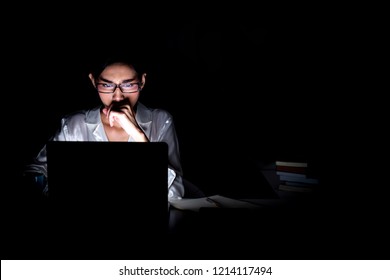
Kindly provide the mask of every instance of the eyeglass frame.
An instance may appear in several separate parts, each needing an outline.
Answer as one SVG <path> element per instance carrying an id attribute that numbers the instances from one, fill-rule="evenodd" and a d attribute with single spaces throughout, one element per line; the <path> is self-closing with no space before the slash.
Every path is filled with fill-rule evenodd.
<path id="1" fill-rule="evenodd" d="M 123 82 L 119 84 L 118 84 L 111 82 L 96 82 L 96 89 L 98 90 L 99 93 L 106 94 L 111 94 L 115 92 L 118 87 L 122 93 L 133 93 L 139 91 L 140 91 L 142 83 L 140 82 L 133 83 L 131 82 Z M 138 85 L 138 89 L 134 91 L 128 92 L 124 92 L 121 86 L 121 85 L 125 83 L 136 84 Z M 114 90 L 113 88 L 112 92 L 104 92 L 100 91 L 97 89 L 98 87 L 99 84 L 106 84 L 115 85 Z"/>

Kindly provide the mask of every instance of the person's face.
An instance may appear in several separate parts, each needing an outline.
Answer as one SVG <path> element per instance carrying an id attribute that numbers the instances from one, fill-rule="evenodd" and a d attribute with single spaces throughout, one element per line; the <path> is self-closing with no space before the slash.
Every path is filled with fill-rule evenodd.
<path id="1" fill-rule="evenodd" d="M 113 93 L 104 93 L 98 90 L 99 96 L 103 104 L 107 107 L 113 102 L 118 102 L 127 99 L 133 108 L 137 102 L 139 97 L 140 91 L 144 85 L 145 79 L 145 75 L 138 77 L 136 71 L 128 66 L 123 64 L 114 64 L 105 68 L 101 75 L 95 80 L 90 74 L 91 81 L 97 89 L 98 84 L 108 87 L 116 87 Z M 139 83 L 138 90 L 127 93 L 127 92 L 132 85 Z M 122 85 L 122 91 L 119 86 Z"/>

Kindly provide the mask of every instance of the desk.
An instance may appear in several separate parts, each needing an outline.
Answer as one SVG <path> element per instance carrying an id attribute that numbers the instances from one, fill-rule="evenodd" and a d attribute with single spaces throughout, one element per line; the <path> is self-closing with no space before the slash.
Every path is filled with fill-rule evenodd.
<path id="1" fill-rule="evenodd" d="M 336 220 L 325 211 L 310 211 L 299 209 L 289 211 L 264 209 L 252 212 L 240 209 L 204 209 L 199 212 L 185 211 L 171 208 L 169 212 L 170 227 L 167 235 L 160 235 L 150 232 L 144 236 L 136 236 L 132 234 L 132 228 L 128 226 L 116 226 L 109 235 L 102 235 L 100 231 L 93 234 L 67 234 L 63 232 L 57 232 L 52 228 L 49 214 L 36 211 L 22 212 L 6 212 L 2 225 L 3 242 L 1 249 L 2 259 L 139 259 L 276 259 L 344 259 L 371 258 L 378 255 L 378 249 L 383 247 L 385 243 L 380 244 L 381 238 L 360 239 L 356 244 L 354 236 L 360 237 L 361 231 L 355 231 L 356 227 L 349 228 L 348 220 L 341 219 Z"/>
<path id="2" fill-rule="evenodd" d="M 2 245 L 0 252 L 3 259 L 367 259 L 382 258 L 384 253 L 388 251 L 388 238 L 390 234 L 387 225 L 387 211 L 380 212 L 372 205 L 378 201 L 355 200 L 353 205 L 349 200 L 344 204 L 328 195 L 321 199 L 302 204 L 298 201 L 275 209 L 260 209 L 249 214 L 244 210 L 218 209 L 205 209 L 199 212 L 184 211 L 172 208 L 169 211 L 169 227 L 167 235 L 157 236 L 153 231 L 140 238 L 132 236 L 132 229 L 128 224 L 116 226 L 110 236 L 105 236 L 98 232 L 89 236 L 68 236 L 62 232 L 56 233 L 51 226 L 51 215 L 40 198 L 33 200 L 30 193 L 23 194 L 13 191 L 3 195 Z M 19 188 L 7 188 L 12 191 Z M 143 209 L 139 210 L 141 216 Z"/>
<path id="3" fill-rule="evenodd" d="M 273 208 L 261 208 L 254 211 L 247 209 L 202 209 L 198 212 L 179 210 L 172 207 L 169 211 L 169 227 L 166 235 L 157 234 L 153 232 L 148 232 L 143 235 L 137 235 L 129 222 L 114 225 L 101 231 L 82 232 L 79 227 L 66 231 L 60 231 L 53 227 L 52 218 L 47 208 L 41 204 L 38 208 L 36 203 L 28 204 L 19 201 L 9 207 L 8 211 L 3 223 L 3 232 L 2 259 L 195 259 L 272 259 L 323 258 L 339 251 L 334 238 L 334 221 L 330 219 L 326 212 L 303 208 L 294 208 L 290 206 Z M 345 255 L 355 258 L 358 247 L 343 251 Z M 330 258 L 340 257 L 339 253 Z M 142 216 L 142 208 L 138 213 Z"/>
<path id="4" fill-rule="evenodd" d="M 170 231 L 168 239 L 172 244 L 180 244 L 180 257 L 193 259 L 195 254 L 201 258 L 218 259 L 240 259 L 244 258 L 253 259 L 273 259 L 322 258 L 337 251 L 335 245 L 329 237 L 325 238 L 331 229 L 325 212 L 307 204 L 301 207 L 291 204 L 283 204 L 278 207 L 259 208 L 255 209 L 204 208 L 197 212 L 170 208 Z"/>

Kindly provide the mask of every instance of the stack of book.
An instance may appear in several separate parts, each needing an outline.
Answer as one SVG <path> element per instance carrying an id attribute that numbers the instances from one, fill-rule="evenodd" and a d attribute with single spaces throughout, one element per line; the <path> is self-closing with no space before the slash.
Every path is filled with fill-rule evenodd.
<path id="1" fill-rule="evenodd" d="M 276 161 L 276 173 L 279 178 L 279 191 L 297 192 L 306 193 L 312 192 L 317 190 L 319 183 L 319 179 L 314 176 L 309 171 L 308 162 L 300 161 Z"/>

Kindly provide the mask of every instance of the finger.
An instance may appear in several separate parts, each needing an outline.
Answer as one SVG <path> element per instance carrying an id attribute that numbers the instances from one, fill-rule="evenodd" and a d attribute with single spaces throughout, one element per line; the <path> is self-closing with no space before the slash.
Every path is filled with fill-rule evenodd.
<path id="1" fill-rule="evenodd" d="M 114 123 L 114 118 L 115 116 L 111 114 L 110 113 L 109 120 L 110 127 L 113 127 Z"/>

